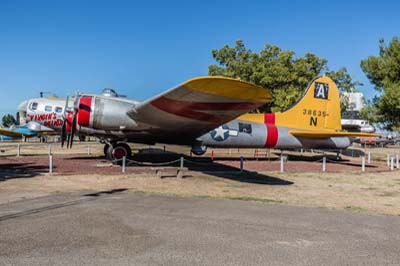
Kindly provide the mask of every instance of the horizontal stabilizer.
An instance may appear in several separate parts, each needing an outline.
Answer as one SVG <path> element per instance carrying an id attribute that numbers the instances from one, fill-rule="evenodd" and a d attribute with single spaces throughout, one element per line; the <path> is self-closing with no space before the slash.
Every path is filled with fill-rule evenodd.
<path id="1" fill-rule="evenodd" d="M 310 138 L 319 138 L 342 137 L 378 137 L 379 135 L 380 134 L 370 133 L 358 132 L 354 132 L 326 131 L 310 131 L 296 130 L 292 130 L 288 132 L 295 137 Z"/>

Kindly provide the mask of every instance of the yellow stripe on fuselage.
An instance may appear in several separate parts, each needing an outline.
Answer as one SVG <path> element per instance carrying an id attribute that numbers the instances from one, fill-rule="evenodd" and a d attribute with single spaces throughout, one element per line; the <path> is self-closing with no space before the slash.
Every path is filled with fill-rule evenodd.
<path id="1" fill-rule="evenodd" d="M 237 118 L 237 120 L 245 121 L 249 122 L 260 123 L 264 123 L 264 114 L 246 114 Z"/>

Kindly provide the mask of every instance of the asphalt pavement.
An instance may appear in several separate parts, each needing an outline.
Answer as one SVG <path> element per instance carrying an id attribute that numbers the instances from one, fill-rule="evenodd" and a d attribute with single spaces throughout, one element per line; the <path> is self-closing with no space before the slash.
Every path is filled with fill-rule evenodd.
<path id="1" fill-rule="evenodd" d="M 0 265 L 242 265 L 388 265 L 400 265 L 400 217 L 362 214 L 349 211 L 337 211 L 320 208 L 310 208 L 233 200 L 176 197 L 149 195 L 120 190 L 101 193 L 90 193 L 86 192 L 59 194 L 0 205 Z"/>

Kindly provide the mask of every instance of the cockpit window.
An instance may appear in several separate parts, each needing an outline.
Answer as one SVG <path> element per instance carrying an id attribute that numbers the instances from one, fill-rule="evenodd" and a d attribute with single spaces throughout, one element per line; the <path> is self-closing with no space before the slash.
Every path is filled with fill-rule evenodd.
<path id="1" fill-rule="evenodd" d="M 252 132 L 252 128 L 251 124 L 245 123 L 239 123 L 239 132 L 248 133 L 246 134 L 251 134 Z"/>
<path id="2" fill-rule="evenodd" d="M 52 110 L 52 106 L 45 106 L 45 111 L 47 112 L 51 112 Z"/>
<path id="3" fill-rule="evenodd" d="M 37 110 L 38 104 L 37 102 L 32 102 L 30 105 L 30 110 L 34 111 Z"/>
<path id="4" fill-rule="evenodd" d="M 60 107 L 56 107 L 55 110 L 56 113 L 61 113 L 62 112 L 62 108 Z"/>
<path id="5" fill-rule="evenodd" d="M 105 88 L 104 90 L 103 88 L 102 95 L 105 96 L 114 97 L 118 97 L 118 94 L 115 92 L 116 91 L 110 88 Z"/>

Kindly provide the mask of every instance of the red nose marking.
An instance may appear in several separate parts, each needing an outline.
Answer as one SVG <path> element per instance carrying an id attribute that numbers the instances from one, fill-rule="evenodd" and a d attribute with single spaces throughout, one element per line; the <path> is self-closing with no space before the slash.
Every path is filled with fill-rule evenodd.
<path id="1" fill-rule="evenodd" d="M 79 125 L 84 127 L 88 127 L 90 122 L 91 108 L 92 101 L 92 97 L 90 96 L 84 96 L 80 98 L 79 104 L 79 108 L 77 116 L 77 120 Z"/>

